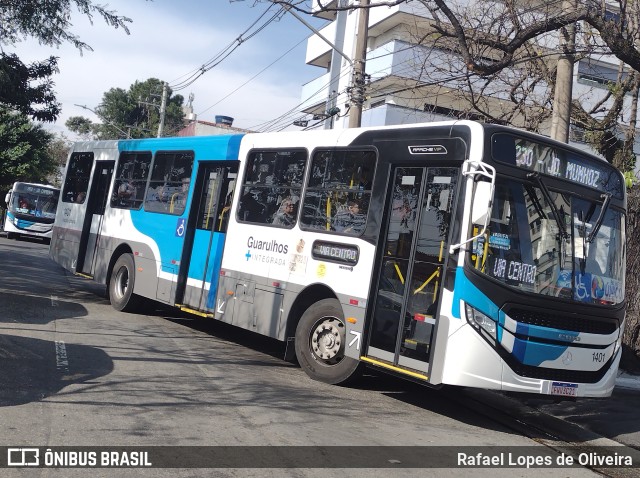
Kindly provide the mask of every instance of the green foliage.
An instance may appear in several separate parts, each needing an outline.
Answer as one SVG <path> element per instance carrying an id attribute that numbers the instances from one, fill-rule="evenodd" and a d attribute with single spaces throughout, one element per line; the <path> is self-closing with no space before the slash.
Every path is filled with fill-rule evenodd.
<path id="1" fill-rule="evenodd" d="M 24 114 L 40 121 L 54 121 L 60 112 L 60 104 L 56 101 L 51 75 L 58 71 L 57 64 L 57 58 L 52 57 L 41 62 L 36 62 L 26 65 L 14 54 L 7 54 L 3 52 L 0 56 L 0 104 L 10 106 Z"/>
<path id="2" fill-rule="evenodd" d="M 624 176 L 625 184 L 627 188 L 631 188 L 636 185 L 637 185 L 639 181 L 637 177 L 634 175 L 633 171 L 626 171 L 625 173 L 624 171 Z"/>
<path id="3" fill-rule="evenodd" d="M 57 168 L 56 162 L 49 152 L 48 148 L 53 138 L 53 134 L 45 130 L 39 125 L 35 125 L 25 115 L 14 112 L 4 107 L 0 107 L 0 191 L 7 191 L 15 181 L 38 182 L 47 182 L 49 176 L 55 173 Z"/>
<path id="4" fill-rule="evenodd" d="M 102 123 L 92 123 L 89 119 L 82 117 L 71 117 L 65 124 L 69 130 L 88 138 L 98 139 L 139 138 L 156 137 L 160 120 L 160 108 L 163 86 L 163 82 L 155 78 L 151 78 L 143 82 L 137 81 L 127 90 L 120 88 L 112 88 L 104 93 L 101 103 L 95 110 Z M 167 96 L 165 118 L 164 135 L 170 135 L 183 127 L 184 114 L 182 110 L 184 99 L 181 95 L 172 96 L 169 89 Z"/>
<path id="5" fill-rule="evenodd" d="M 75 9 L 93 21 L 94 16 L 100 16 L 109 25 L 115 28 L 121 28 L 129 33 L 127 25 L 131 20 L 99 5 L 94 5 L 91 0 L 8 0 L 0 3 L 0 45 L 13 45 L 25 38 L 32 37 L 43 45 L 58 46 L 66 42 L 71 43 L 82 52 L 92 48 L 71 32 L 71 13 Z M 56 100 L 51 75 L 58 71 L 57 58 L 53 57 L 29 64 L 23 63 L 17 55 L 0 52 L 0 103 L 34 119 L 41 121 L 55 121 L 60 112 L 60 105 Z"/>
<path id="6" fill-rule="evenodd" d="M 86 139 L 90 139 L 94 134 L 94 126 L 92 122 L 88 119 L 84 117 L 80 116 L 72 116 L 74 117 L 69 117 L 65 123 L 65 126 L 71 131 L 76 133 L 82 137 Z"/>
<path id="7" fill-rule="evenodd" d="M 91 50 L 91 47 L 82 41 L 70 31 L 72 26 L 71 15 L 74 8 L 93 22 L 94 15 L 101 16 L 107 24 L 115 28 L 121 28 L 128 34 L 128 23 L 132 22 L 129 18 L 117 15 L 114 11 L 108 10 L 102 5 L 94 5 L 92 0 L 10 0 L 0 3 L 0 43 L 7 44 L 14 44 L 25 37 L 32 37 L 36 39 L 42 44 L 52 46 L 59 46 L 63 43 L 69 42 L 82 51 L 84 49 Z"/>

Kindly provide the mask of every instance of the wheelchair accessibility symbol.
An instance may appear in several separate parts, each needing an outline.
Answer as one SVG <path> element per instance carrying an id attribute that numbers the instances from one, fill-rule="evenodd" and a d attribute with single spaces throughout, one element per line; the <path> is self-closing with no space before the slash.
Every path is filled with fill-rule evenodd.
<path id="1" fill-rule="evenodd" d="M 177 222 L 177 224 L 175 234 L 178 237 L 183 237 L 185 233 L 186 228 L 185 223 L 185 219 L 183 218 L 179 218 Z"/>

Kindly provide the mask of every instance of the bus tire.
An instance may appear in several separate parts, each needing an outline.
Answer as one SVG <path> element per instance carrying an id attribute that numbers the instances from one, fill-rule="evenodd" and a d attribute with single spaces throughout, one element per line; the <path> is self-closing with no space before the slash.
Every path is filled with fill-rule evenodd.
<path id="1" fill-rule="evenodd" d="M 308 376 L 315 380 L 331 384 L 346 384 L 359 376 L 363 366 L 358 360 L 345 356 L 346 338 L 346 328 L 342 309 L 339 302 L 335 299 L 324 299 L 315 303 L 304 312 L 296 328 L 295 343 L 296 356 L 302 368 Z"/>
<path id="2" fill-rule="evenodd" d="M 135 264 L 133 255 L 129 253 L 125 253 L 118 258 L 114 265 L 110 276 L 109 287 L 109 298 L 112 306 L 117 310 L 125 312 L 129 312 L 134 310 L 137 304 L 137 298 L 133 293 L 135 281 Z"/>
<path id="3" fill-rule="evenodd" d="M 17 237 L 17 235 L 15 233 L 11 232 L 7 232 L 7 239 L 16 239 Z"/>

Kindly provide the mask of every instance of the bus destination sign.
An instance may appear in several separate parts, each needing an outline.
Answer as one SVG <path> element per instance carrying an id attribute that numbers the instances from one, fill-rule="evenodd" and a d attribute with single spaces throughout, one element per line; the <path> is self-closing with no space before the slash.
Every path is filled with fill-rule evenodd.
<path id="1" fill-rule="evenodd" d="M 20 184 L 16 189 L 16 192 L 20 192 L 43 196 L 54 196 L 57 191 L 52 188 L 48 188 L 31 185 Z"/>
<path id="2" fill-rule="evenodd" d="M 359 251 L 357 246 L 348 244 L 342 244 L 324 241 L 314 241 L 312 249 L 312 258 L 345 264 L 352 266 L 357 264 L 359 257 Z"/>
<path id="3" fill-rule="evenodd" d="M 516 166 L 526 170 L 564 179 L 609 193 L 618 198 L 622 196 L 623 183 L 620 176 L 615 169 L 607 164 L 596 161 L 591 158 L 553 147 L 549 145 L 503 133 L 493 135 L 492 142 L 492 155 L 495 160 Z"/>

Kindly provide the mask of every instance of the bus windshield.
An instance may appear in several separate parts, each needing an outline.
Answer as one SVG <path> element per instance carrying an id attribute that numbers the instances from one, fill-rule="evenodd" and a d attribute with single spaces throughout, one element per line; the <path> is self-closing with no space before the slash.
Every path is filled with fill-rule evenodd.
<path id="1" fill-rule="evenodd" d="M 59 190 L 37 186 L 20 184 L 13 190 L 10 203 L 7 205 L 10 211 L 21 216 L 30 216 L 54 221 L 58 202 Z"/>
<path id="2" fill-rule="evenodd" d="M 624 297 L 624 266 L 622 252 L 624 247 L 624 214 L 609 207 L 606 195 L 603 200 L 593 201 L 581 196 L 548 190 L 543 181 L 537 177 L 532 183 L 497 177 L 496 190 L 490 224 L 485 236 L 475 241 L 471 256 L 472 263 L 477 270 L 510 287 L 527 292 L 573 300 L 578 302 L 611 305 L 622 303 Z"/>

